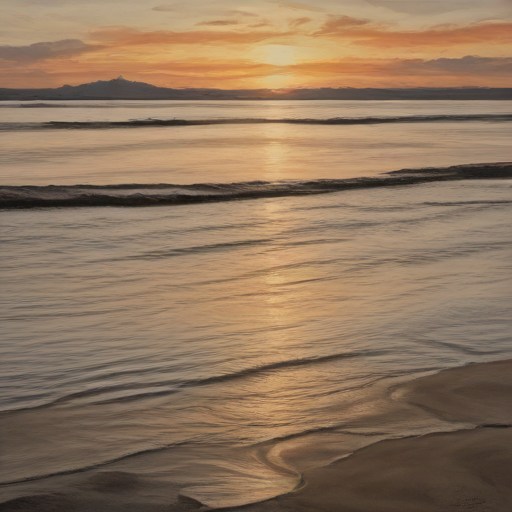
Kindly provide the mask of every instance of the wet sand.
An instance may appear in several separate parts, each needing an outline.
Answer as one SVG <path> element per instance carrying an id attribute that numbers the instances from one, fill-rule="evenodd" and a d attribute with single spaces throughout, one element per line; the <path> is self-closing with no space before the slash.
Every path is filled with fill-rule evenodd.
<path id="1" fill-rule="evenodd" d="M 395 389 L 394 396 L 443 419 L 474 423 L 474 429 L 449 433 L 437 433 L 415 438 L 382 441 L 362 449 L 347 458 L 305 474 L 306 485 L 302 490 L 247 509 L 254 512 L 295 511 L 392 512 L 433 512 L 454 511 L 503 512 L 512 510 L 512 416 L 512 360 L 500 362 L 472 365 L 446 371 L 410 382 Z"/>
<path id="2" fill-rule="evenodd" d="M 469 365 L 393 386 L 388 389 L 388 400 L 406 407 L 413 413 L 420 411 L 443 421 L 466 424 L 463 430 L 421 436 L 379 441 L 358 450 L 351 455 L 324 467 L 305 470 L 299 490 L 262 503 L 232 509 L 259 512 L 323 511 L 330 512 L 442 512 L 446 511 L 503 512 L 512 510 L 512 394 L 512 360 Z M 131 462 L 132 471 L 119 471 L 105 466 L 99 470 L 47 478 L 43 480 L 0 487 L 0 512 L 23 511 L 53 512 L 84 511 L 125 511 L 136 512 L 206 510 L 200 503 L 180 495 L 181 484 L 173 483 L 165 473 L 165 461 L 155 458 L 151 465 L 151 472 L 136 472 L 137 460 Z"/>

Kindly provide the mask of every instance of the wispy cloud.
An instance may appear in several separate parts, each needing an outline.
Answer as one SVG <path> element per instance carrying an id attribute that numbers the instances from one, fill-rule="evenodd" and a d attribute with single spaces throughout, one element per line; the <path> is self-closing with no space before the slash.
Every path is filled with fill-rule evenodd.
<path id="1" fill-rule="evenodd" d="M 86 44 L 79 40 L 73 39 L 64 40 L 49 42 L 42 42 L 36 43 L 26 46 L 0 46 L 0 59 L 19 62 L 35 61 L 63 57 L 68 57 L 81 54 L 92 51 L 98 50 L 100 46 Z"/>
<path id="2" fill-rule="evenodd" d="M 274 25 L 268 20 L 263 20 L 254 24 L 248 25 L 248 28 L 256 28 L 269 27 Z"/>
<path id="3" fill-rule="evenodd" d="M 488 57 L 467 56 L 457 59 L 442 58 L 431 60 L 405 60 L 396 68 L 407 72 L 419 75 L 428 75 L 435 74 L 450 75 L 477 76 L 481 75 L 488 76 L 512 76 L 512 57 L 498 57 L 492 58 Z"/>
<path id="4" fill-rule="evenodd" d="M 293 35 L 293 32 L 263 31 L 251 31 L 237 32 L 233 31 L 197 30 L 178 32 L 163 30 L 144 32 L 130 27 L 118 26 L 112 27 L 105 27 L 89 32 L 90 38 L 97 42 L 106 43 L 112 46 L 130 46 L 178 44 L 189 45 L 230 44 L 249 44 L 286 36 Z"/>
<path id="5" fill-rule="evenodd" d="M 441 26 L 423 30 L 413 31 L 402 31 L 392 30 L 388 27 L 365 20 L 343 16 L 329 18 L 315 35 L 350 40 L 360 45 L 377 46 L 381 48 L 388 47 L 399 47 L 403 48 L 427 46 L 448 48 L 453 46 L 477 44 L 507 44 L 512 43 L 512 22 L 492 22 L 480 23 L 464 26 L 457 25 Z"/>
<path id="6" fill-rule="evenodd" d="M 340 35 L 345 34 L 347 29 L 353 29 L 359 27 L 372 24 L 369 20 L 351 17 L 344 15 L 340 16 L 332 16 L 326 21 L 325 21 L 317 35 Z"/>
<path id="7" fill-rule="evenodd" d="M 466 56 L 462 58 L 442 58 L 429 60 L 421 59 L 347 59 L 326 61 L 308 62 L 292 66 L 296 71 L 316 75 L 323 74 L 344 76 L 349 75 L 378 76 L 387 77 L 406 76 L 417 77 L 421 76 L 444 77 L 477 77 L 482 75 L 489 77 L 508 77 L 512 72 L 512 57 L 499 57 L 495 58 L 474 56 Z"/>
<path id="8" fill-rule="evenodd" d="M 323 8 L 312 6 L 308 4 L 296 2 L 282 2 L 276 1 L 272 3 L 277 3 L 278 6 L 282 8 L 297 10 L 304 10 L 314 12 L 325 12 L 325 9 Z"/>
<path id="9" fill-rule="evenodd" d="M 217 20 L 205 21 L 197 23 L 196 26 L 228 26 L 237 25 L 241 23 L 237 20 L 223 19 L 219 20 Z"/>
<path id="10" fill-rule="evenodd" d="M 369 3 L 375 6 L 385 8 L 396 12 L 417 15 L 430 15 L 450 12 L 462 9 L 466 9 L 477 6 L 479 4 L 478 0 L 365 0 Z"/>
<path id="11" fill-rule="evenodd" d="M 227 12 L 230 15 L 238 15 L 248 17 L 258 17 L 259 15 L 255 13 L 247 11 L 241 10 L 231 10 Z"/>
<path id="12" fill-rule="evenodd" d="M 290 19 L 289 26 L 295 28 L 301 26 L 310 22 L 313 21 L 312 18 L 306 17 L 300 17 L 302 18 L 298 18 L 291 20 Z"/>
<path id="13" fill-rule="evenodd" d="M 172 4 L 170 5 L 164 5 L 156 6 L 152 8 L 153 11 L 164 12 L 174 12 L 180 9 L 179 5 Z"/>

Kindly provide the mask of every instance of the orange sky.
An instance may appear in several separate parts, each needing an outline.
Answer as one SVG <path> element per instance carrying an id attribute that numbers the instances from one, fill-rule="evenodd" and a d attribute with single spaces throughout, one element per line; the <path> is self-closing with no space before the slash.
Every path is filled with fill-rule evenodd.
<path id="1" fill-rule="evenodd" d="M 512 87 L 512 0 L 318 0 L 309 3 L 266 0 L 192 0 L 153 4 L 135 0 L 3 0 L 0 9 L 0 87 L 51 87 L 110 79 L 122 74 L 125 78 L 170 87 L 257 88 L 330 87 L 490 86 Z"/>

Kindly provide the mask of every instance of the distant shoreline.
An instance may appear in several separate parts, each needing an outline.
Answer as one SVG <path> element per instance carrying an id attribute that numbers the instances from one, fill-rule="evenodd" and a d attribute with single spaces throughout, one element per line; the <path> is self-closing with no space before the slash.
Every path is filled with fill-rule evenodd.
<path id="1" fill-rule="evenodd" d="M 230 101 L 261 101 L 265 102 L 286 101 L 512 101 L 512 91 L 510 97 L 462 98 L 451 97 L 431 98 L 421 98 L 417 97 L 405 98 L 308 98 L 293 98 L 273 97 L 269 98 L 257 97 L 237 97 L 211 98 L 203 96 L 184 98 L 158 98 L 136 97 L 125 98 L 105 97 L 93 97 L 55 98 L 45 97 L 23 98 L 0 98 L 0 102 L 15 101 L 25 102 L 36 101 L 163 101 L 217 101 L 221 102 Z"/>
<path id="2" fill-rule="evenodd" d="M 88 101 L 117 100 L 134 100 L 138 101 L 149 100 L 216 100 L 246 101 L 267 100 L 325 100 L 392 101 L 411 100 L 415 101 L 448 100 L 452 101 L 505 100 L 512 100 L 512 88 L 463 87 L 441 88 L 320 88 L 282 90 L 260 89 L 250 89 L 228 90 L 195 88 L 177 89 L 155 86 L 150 84 L 117 78 L 112 80 L 95 82 L 73 86 L 67 85 L 57 88 L 38 88 L 30 89 L 0 88 L 0 101 L 33 101 L 84 100 Z"/>

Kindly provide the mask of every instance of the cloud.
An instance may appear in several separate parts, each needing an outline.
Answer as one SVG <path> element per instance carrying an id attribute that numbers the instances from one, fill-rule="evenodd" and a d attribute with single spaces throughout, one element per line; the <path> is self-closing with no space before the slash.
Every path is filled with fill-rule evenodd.
<path id="1" fill-rule="evenodd" d="M 128 46 L 161 45 L 166 44 L 170 45 L 181 44 L 185 45 L 242 44 L 248 44 L 260 42 L 266 40 L 288 36 L 294 34 L 290 32 L 256 31 L 236 32 L 199 30 L 193 31 L 177 32 L 164 30 L 145 32 L 129 27 L 123 26 L 114 26 L 112 27 L 104 27 L 90 32 L 89 35 L 93 40 L 108 44 L 111 46 Z"/>
<path id="2" fill-rule="evenodd" d="M 342 16 L 329 18 L 315 35 L 350 40 L 358 45 L 376 46 L 382 48 L 400 47 L 404 48 L 428 46 L 433 47 L 446 47 L 471 44 L 512 44 L 512 22 L 503 22 L 495 21 L 464 26 L 458 25 L 440 26 L 418 31 L 401 31 L 391 30 L 387 27 L 364 20 Z"/>
<path id="3" fill-rule="evenodd" d="M 249 28 L 259 28 L 273 26 L 273 24 L 268 20 L 263 20 L 259 22 L 251 25 L 248 25 Z"/>
<path id="4" fill-rule="evenodd" d="M 341 16 L 332 16 L 322 25 L 321 29 L 317 34 L 326 35 L 334 34 L 336 35 L 345 33 L 345 29 L 349 28 L 360 27 L 372 23 L 368 20 L 350 17 L 345 15 Z"/>
<path id="5" fill-rule="evenodd" d="M 25 62 L 43 60 L 62 57 L 68 57 L 88 52 L 97 50 L 102 47 L 86 44 L 79 40 L 73 39 L 67 39 L 53 42 L 42 42 L 36 43 L 26 46 L 0 46 L 0 59 L 19 62 Z"/>
<path id="6" fill-rule="evenodd" d="M 430 60 L 418 59 L 349 59 L 303 63 L 292 66 L 295 70 L 313 75 L 347 75 L 380 76 L 388 78 L 407 76 L 416 78 L 423 77 L 462 77 L 480 80 L 482 76 L 487 77 L 509 77 L 512 73 L 512 57 L 502 57 L 496 58 L 473 56 L 466 56 L 462 58 L 442 58 Z"/>
<path id="7" fill-rule="evenodd" d="M 313 21 L 311 18 L 307 17 L 302 17 L 290 21 L 289 24 L 291 27 L 295 28 Z"/>
<path id="8" fill-rule="evenodd" d="M 396 68 L 411 73 L 425 75 L 435 74 L 439 75 L 490 76 L 512 76 L 512 57 L 503 57 L 495 58 L 472 56 L 467 56 L 457 59 L 441 58 L 427 61 L 421 60 L 405 60 Z"/>
<path id="9" fill-rule="evenodd" d="M 444 13 L 478 6 L 478 2 L 474 0 L 465 0 L 459 1 L 455 0 L 421 0 L 417 1 L 413 0 L 365 0 L 369 3 L 375 6 L 385 8 L 397 12 L 418 15 L 427 15 Z"/>
<path id="10" fill-rule="evenodd" d="M 295 2 L 281 2 L 277 1 L 273 3 L 277 3 L 279 7 L 284 8 L 296 10 L 303 10 L 315 12 L 325 12 L 325 9 L 317 7 L 314 7 L 307 4 Z"/>
<path id="11" fill-rule="evenodd" d="M 259 15 L 255 13 L 247 11 L 241 10 L 232 10 L 227 13 L 230 15 L 238 15 L 248 17 L 259 17 Z"/>
<path id="12" fill-rule="evenodd" d="M 229 20 L 225 19 L 227 20 L 219 20 L 205 21 L 197 23 L 196 26 L 227 26 L 238 25 L 240 22 L 237 20 Z"/>
<path id="13" fill-rule="evenodd" d="M 164 5 L 160 6 L 156 6 L 152 8 L 153 11 L 164 12 L 174 12 L 180 9 L 179 8 L 179 7 L 175 5 Z"/>
<path id="14" fill-rule="evenodd" d="M 79 4 L 83 3 L 83 0 L 19 0 L 15 3 L 21 4 L 22 2 L 26 4 L 33 4 L 40 5 L 45 7 L 58 6 L 68 5 Z M 113 3 L 117 3 L 119 0 L 89 0 L 88 3 L 98 3 L 102 4 Z"/>

